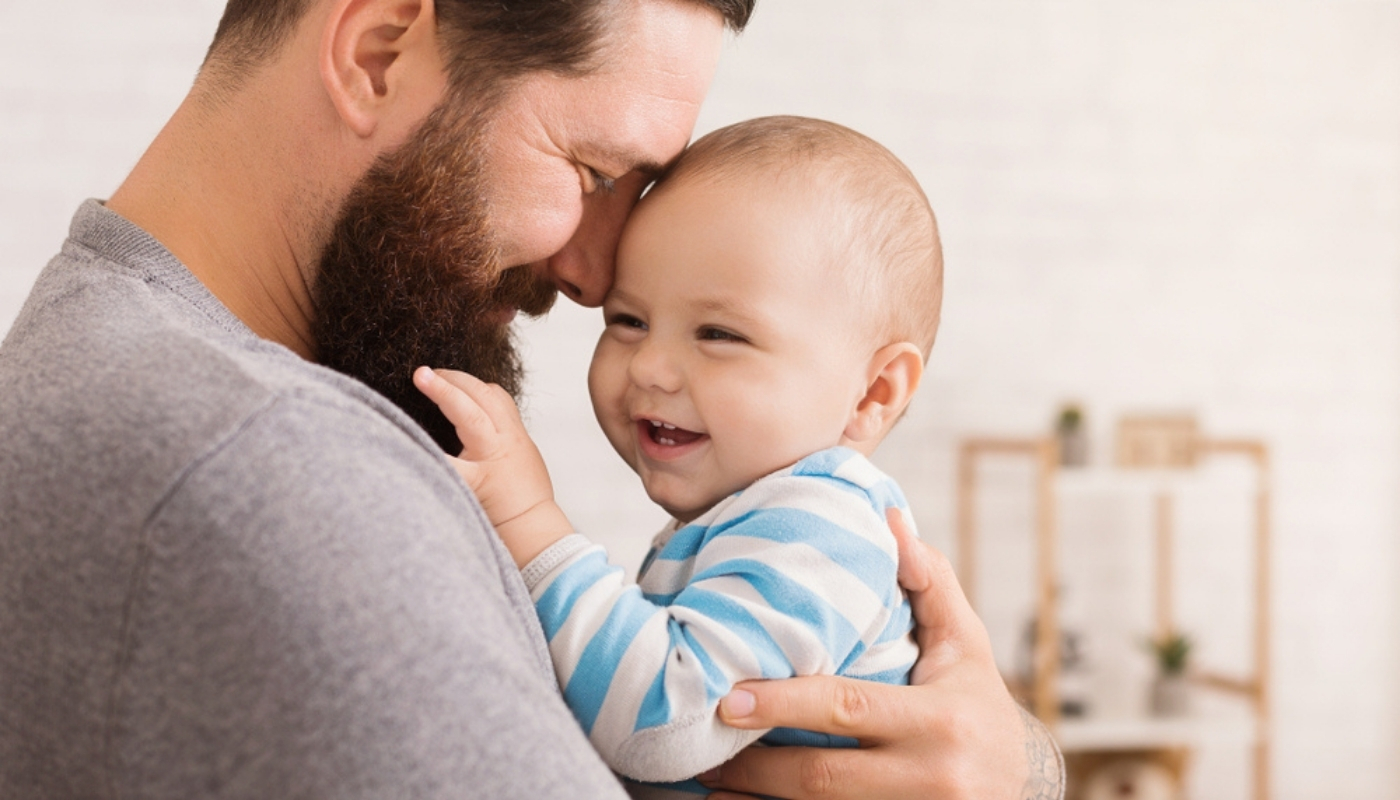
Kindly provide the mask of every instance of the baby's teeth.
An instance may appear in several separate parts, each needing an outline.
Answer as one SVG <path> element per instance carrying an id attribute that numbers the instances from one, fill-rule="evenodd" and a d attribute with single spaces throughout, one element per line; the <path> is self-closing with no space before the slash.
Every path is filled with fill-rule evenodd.
<path id="1" fill-rule="evenodd" d="M 669 424 L 664 423 L 663 422 L 662 427 L 668 430 L 675 430 L 676 426 Z"/>

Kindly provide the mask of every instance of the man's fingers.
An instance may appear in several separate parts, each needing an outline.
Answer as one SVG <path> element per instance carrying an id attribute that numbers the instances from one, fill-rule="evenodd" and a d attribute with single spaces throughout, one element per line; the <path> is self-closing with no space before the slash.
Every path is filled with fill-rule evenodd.
<path id="1" fill-rule="evenodd" d="M 414 371 L 413 379 L 416 387 L 438 406 L 453 425 L 464 447 L 463 454 L 472 459 L 477 459 L 494 450 L 497 429 L 491 418 L 476 400 L 456 380 L 450 381 L 440 373 L 426 367 L 421 367 Z"/>
<path id="2" fill-rule="evenodd" d="M 707 788 L 725 791 L 718 798 L 738 797 L 727 792 L 784 797 L 793 800 L 843 800 L 847 798 L 895 797 L 900 789 L 909 785 L 898 762 L 892 759 L 883 758 L 871 751 L 840 748 L 773 747 L 749 747 L 725 764 L 700 778 Z"/>
<path id="3" fill-rule="evenodd" d="M 929 561 L 918 552 L 923 543 L 918 539 L 904 511 L 896 507 L 891 507 L 886 510 L 887 523 L 897 542 L 899 559 L 898 576 L 901 585 L 908 591 L 917 591 L 927 587 L 931 581 Z"/>
<path id="4" fill-rule="evenodd" d="M 969 650 L 989 647 L 984 630 L 963 593 L 952 565 L 945 556 L 916 537 L 899 509 L 889 509 L 886 517 L 899 546 L 899 581 L 908 594 L 916 624 L 921 656 L 911 678 L 912 683 L 923 683 L 946 660 L 959 658 Z"/>
<path id="5" fill-rule="evenodd" d="M 905 695 L 906 687 L 832 676 L 810 676 L 774 681 L 753 681 L 740 684 L 720 702 L 719 713 L 722 720 L 733 727 L 748 729 L 780 727 L 799 728 L 858 739 L 867 744 L 899 740 L 916 734 L 924 719 L 912 711 Z"/>

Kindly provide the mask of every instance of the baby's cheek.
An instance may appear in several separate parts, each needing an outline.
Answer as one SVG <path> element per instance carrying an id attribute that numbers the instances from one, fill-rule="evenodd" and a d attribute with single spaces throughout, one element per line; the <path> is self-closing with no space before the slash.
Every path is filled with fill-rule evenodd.
<path id="1" fill-rule="evenodd" d="M 609 407 L 618 404 L 617 395 L 619 391 L 615 380 L 616 369 L 613 365 L 617 358 L 610 351 L 605 334 L 596 347 L 589 369 L 587 382 L 590 398 L 595 414 L 601 421 Z"/>
<path id="2" fill-rule="evenodd" d="M 793 405 L 787 414 L 768 417 L 751 425 L 749 435 L 734 437 L 740 448 L 733 462 L 740 465 L 749 482 L 791 465 L 809 455 L 840 443 L 839 432 L 832 433 L 829 426 L 814 417 L 809 410 Z"/>
<path id="3" fill-rule="evenodd" d="M 594 409 L 595 417 L 605 436 L 618 454 L 635 470 L 637 465 L 633 439 L 634 433 L 630 418 L 624 404 L 625 390 L 611 387 L 607 381 L 601 378 L 595 378 L 595 371 L 591 370 L 589 378 L 590 398 Z"/>

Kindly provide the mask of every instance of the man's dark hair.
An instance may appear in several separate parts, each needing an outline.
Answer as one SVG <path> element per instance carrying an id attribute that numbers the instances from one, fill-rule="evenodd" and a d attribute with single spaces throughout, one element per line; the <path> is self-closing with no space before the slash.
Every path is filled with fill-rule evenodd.
<path id="1" fill-rule="evenodd" d="M 436 0 L 440 34 L 449 51 L 449 73 L 456 88 L 542 71 L 569 74 L 586 70 L 606 28 L 610 13 L 625 0 Z M 276 55 L 315 0 L 228 0 L 205 63 L 216 67 L 225 86 L 240 82 L 252 69 Z M 756 0 L 686 0 L 718 11 L 731 31 L 742 31 L 751 16 Z"/>

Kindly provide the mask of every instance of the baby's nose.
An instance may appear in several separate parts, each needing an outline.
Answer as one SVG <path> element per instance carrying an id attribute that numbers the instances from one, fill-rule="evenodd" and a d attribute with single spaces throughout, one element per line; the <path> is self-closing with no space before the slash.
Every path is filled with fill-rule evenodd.
<path id="1" fill-rule="evenodd" d="M 648 341 L 641 344 L 633 355 L 629 365 L 629 377 L 634 384 L 643 389 L 670 392 L 678 391 L 683 382 L 681 372 L 675 361 L 670 355 L 666 347 Z"/>

